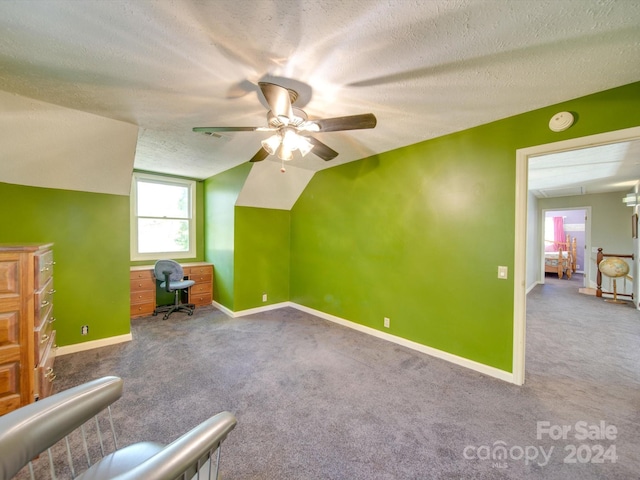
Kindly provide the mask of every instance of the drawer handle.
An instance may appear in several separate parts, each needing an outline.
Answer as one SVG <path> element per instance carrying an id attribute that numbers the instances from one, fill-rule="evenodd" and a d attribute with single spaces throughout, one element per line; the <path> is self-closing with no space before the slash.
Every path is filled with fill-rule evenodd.
<path id="1" fill-rule="evenodd" d="M 57 318 L 53 317 L 47 322 L 50 324 L 51 324 L 57 320 L 55 319 Z"/>
<path id="2" fill-rule="evenodd" d="M 44 307 L 48 305 L 49 305 L 50 302 L 48 300 L 44 300 L 41 302 L 41 306 Z"/>
<path id="3" fill-rule="evenodd" d="M 44 336 L 43 334 L 42 340 L 41 338 L 40 344 L 44 344 L 49 339 L 49 335 L 45 334 Z"/>
<path id="4" fill-rule="evenodd" d="M 56 376 L 52 367 L 49 367 L 45 373 L 44 376 L 50 381 L 48 382 L 52 382 L 55 380 Z"/>
<path id="5" fill-rule="evenodd" d="M 56 290 L 52 288 L 52 289 L 49 290 L 49 294 L 55 294 L 56 292 Z"/>

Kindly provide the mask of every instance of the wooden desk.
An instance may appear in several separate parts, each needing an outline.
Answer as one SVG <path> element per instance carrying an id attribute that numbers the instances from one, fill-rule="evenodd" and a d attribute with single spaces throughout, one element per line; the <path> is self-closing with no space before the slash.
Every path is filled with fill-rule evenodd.
<path id="1" fill-rule="evenodd" d="M 156 307 L 156 280 L 153 273 L 153 264 L 143 266 L 134 266 L 130 268 L 130 318 L 136 318 L 151 315 Z M 197 306 L 207 306 L 212 304 L 213 281 L 213 265 L 205 262 L 181 263 L 186 277 L 196 282 L 189 290 L 188 303 L 192 303 Z"/>

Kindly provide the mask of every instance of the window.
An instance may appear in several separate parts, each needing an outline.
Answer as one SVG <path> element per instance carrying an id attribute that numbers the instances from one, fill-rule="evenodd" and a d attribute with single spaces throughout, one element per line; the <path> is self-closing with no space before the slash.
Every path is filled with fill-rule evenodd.
<path id="1" fill-rule="evenodd" d="M 131 260 L 154 260 L 164 258 L 195 258 L 195 181 L 138 173 L 134 173 L 131 194 Z"/>

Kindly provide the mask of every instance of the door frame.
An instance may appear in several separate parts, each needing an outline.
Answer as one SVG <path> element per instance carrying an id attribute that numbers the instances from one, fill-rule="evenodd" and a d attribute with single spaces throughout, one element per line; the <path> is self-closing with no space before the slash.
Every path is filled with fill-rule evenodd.
<path id="1" fill-rule="evenodd" d="M 640 139 L 640 127 L 630 128 L 529 147 L 516 150 L 515 219 L 514 297 L 513 343 L 512 382 L 517 385 L 524 385 L 525 378 L 526 302 L 526 261 L 528 174 L 529 157 L 619 142 Z"/>

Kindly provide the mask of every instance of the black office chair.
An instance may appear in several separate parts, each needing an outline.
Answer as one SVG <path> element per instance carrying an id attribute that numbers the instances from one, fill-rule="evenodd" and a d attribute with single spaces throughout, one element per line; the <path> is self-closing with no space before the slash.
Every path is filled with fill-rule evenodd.
<path id="1" fill-rule="evenodd" d="M 152 315 L 165 312 L 163 319 L 166 320 L 170 314 L 176 311 L 182 311 L 192 315 L 195 308 L 195 304 L 183 304 L 180 300 L 180 295 L 182 291 L 187 290 L 196 283 L 192 280 L 184 280 L 184 271 L 181 265 L 177 262 L 173 260 L 158 260 L 154 267 L 154 274 L 156 279 L 161 282 L 159 286 L 169 292 L 174 292 L 175 296 L 174 305 L 157 306 Z"/>

